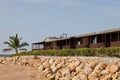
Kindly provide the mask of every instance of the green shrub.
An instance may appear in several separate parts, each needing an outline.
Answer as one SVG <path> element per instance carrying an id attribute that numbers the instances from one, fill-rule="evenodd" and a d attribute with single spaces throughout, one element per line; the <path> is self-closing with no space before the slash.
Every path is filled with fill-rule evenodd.
<path id="1" fill-rule="evenodd" d="M 68 49 L 54 50 L 38 50 L 26 52 L 22 52 L 17 54 L 13 54 L 10 56 L 14 56 L 29 55 L 37 55 L 52 56 L 115 56 L 120 53 L 120 47 L 113 47 L 109 48 L 84 48 L 72 49 Z"/>

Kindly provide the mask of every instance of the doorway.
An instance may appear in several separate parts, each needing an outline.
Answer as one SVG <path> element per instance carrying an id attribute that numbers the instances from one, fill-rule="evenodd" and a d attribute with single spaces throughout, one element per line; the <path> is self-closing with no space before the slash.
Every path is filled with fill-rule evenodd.
<path id="1" fill-rule="evenodd" d="M 75 49 L 76 47 L 76 38 L 71 38 L 71 40 L 70 44 L 71 42 L 70 47 L 71 49 Z"/>

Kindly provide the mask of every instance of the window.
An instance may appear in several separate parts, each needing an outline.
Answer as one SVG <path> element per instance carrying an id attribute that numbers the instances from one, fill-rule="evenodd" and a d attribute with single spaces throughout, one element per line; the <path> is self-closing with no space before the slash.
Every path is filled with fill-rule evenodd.
<path id="1" fill-rule="evenodd" d="M 101 33 L 101 35 L 97 35 L 97 43 L 102 43 L 102 37 L 103 39 L 102 35 Z"/>
<path id="2" fill-rule="evenodd" d="M 61 42 L 60 44 L 60 41 L 57 41 L 57 46 L 60 46 Z"/>
<path id="3" fill-rule="evenodd" d="M 113 32 L 115 33 L 111 33 L 111 40 L 112 42 L 117 41 L 118 41 L 118 32 Z"/>
<path id="4" fill-rule="evenodd" d="M 68 39 L 67 41 L 67 45 L 69 45 L 70 44 L 70 40 Z"/>
<path id="5" fill-rule="evenodd" d="M 63 44 L 65 47 L 66 43 L 66 40 L 63 40 Z"/>
<path id="6" fill-rule="evenodd" d="M 81 44 L 79 40 L 77 44 L 80 45 Z"/>
<path id="7" fill-rule="evenodd" d="M 78 38 L 77 41 L 77 45 L 79 45 L 83 44 L 83 39 L 82 38 Z"/>
<path id="8" fill-rule="evenodd" d="M 97 39 L 96 36 L 92 36 L 91 38 L 91 42 L 92 44 L 96 44 L 97 43 Z"/>

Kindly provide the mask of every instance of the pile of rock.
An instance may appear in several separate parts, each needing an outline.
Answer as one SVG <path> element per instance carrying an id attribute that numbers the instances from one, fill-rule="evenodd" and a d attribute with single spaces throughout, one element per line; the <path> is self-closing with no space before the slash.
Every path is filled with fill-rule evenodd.
<path id="1" fill-rule="evenodd" d="M 120 80 L 120 59 L 116 58 L 106 58 L 90 57 L 58 57 L 53 57 L 37 56 L 23 56 L 19 57 L 17 56 L 15 57 L 1 57 L 0 60 L 0 64 L 2 64 L 9 63 L 22 65 L 29 66 L 33 67 L 38 68 L 38 69 L 40 73 L 41 74 L 45 76 L 51 80 Z"/>

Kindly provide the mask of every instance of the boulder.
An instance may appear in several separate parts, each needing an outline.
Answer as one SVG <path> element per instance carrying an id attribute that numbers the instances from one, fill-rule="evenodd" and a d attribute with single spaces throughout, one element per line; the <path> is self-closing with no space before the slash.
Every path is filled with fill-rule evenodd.
<path id="1" fill-rule="evenodd" d="M 70 69 L 68 68 L 64 68 L 63 70 L 62 68 L 61 74 L 62 72 L 62 76 L 64 76 L 71 73 Z"/>
<path id="2" fill-rule="evenodd" d="M 111 69 L 111 73 L 114 73 L 118 71 L 119 67 L 116 65 L 112 65 L 110 71 Z"/>

